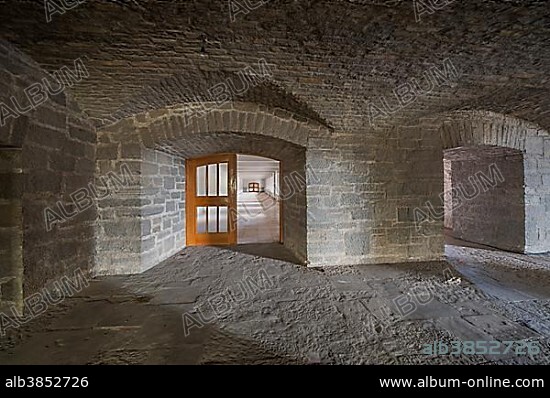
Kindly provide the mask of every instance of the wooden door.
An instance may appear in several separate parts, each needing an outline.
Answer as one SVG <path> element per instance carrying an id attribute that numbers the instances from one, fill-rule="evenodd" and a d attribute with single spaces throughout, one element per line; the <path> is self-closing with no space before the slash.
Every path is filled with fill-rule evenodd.
<path id="1" fill-rule="evenodd" d="M 229 245 L 236 244 L 237 238 L 236 214 L 237 210 L 236 195 L 237 185 L 236 154 L 219 154 L 196 159 L 186 160 L 186 229 L 187 245 L 191 246 L 210 245 Z"/>

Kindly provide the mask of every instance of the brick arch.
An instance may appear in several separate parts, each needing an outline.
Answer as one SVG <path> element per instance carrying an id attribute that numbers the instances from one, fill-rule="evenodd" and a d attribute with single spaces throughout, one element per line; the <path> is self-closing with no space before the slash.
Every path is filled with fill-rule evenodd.
<path id="1" fill-rule="evenodd" d="M 506 147 L 520 150 L 526 153 L 534 150 L 533 146 L 543 142 L 548 137 L 548 132 L 536 124 L 511 116 L 490 111 L 458 111 L 440 115 L 443 120 L 439 129 L 443 149 L 449 149 L 464 146 L 488 145 Z"/>
<path id="2" fill-rule="evenodd" d="M 188 107 L 193 105 L 186 105 L 148 112 L 139 115 L 135 117 L 136 125 L 144 127 L 138 129 L 141 142 L 147 147 L 162 146 L 183 136 L 191 134 L 206 134 L 224 132 L 231 132 L 245 134 L 256 134 L 284 140 L 306 148 L 311 137 L 325 137 L 331 134 L 329 128 L 315 121 L 279 108 L 268 108 L 262 105 L 238 102 L 222 108 L 213 110 L 200 117 L 191 117 Z"/>
<path id="3" fill-rule="evenodd" d="M 204 156 L 216 153 L 237 153 L 254 155 L 266 157 L 277 160 L 283 161 L 296 153 L 305 151 L 305 148 L 296 144 L 277 138 L 257 134 L 245 133 L 223 132 L 221 133 L 202 133 L 199 140 L 196 134 L 186 134 L 182 135 L 176 140 L 171 141 L 157 148 L 165 152 L 188 159 Z"/>

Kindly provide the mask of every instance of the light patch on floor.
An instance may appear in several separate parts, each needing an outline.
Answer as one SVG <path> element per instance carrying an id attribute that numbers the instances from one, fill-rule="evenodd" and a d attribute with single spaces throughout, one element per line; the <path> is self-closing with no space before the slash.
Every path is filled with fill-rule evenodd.
<path id="1" fill-rule="evenodd" d="M 279 203 L 277 200 L 265 193 L 239 193 L 237 198 L 238 204 L 238 211 L 237 232 L 239 244 L 256 243 L 268 243 L 279 242 L 280 236 L 279 207 Z"/>

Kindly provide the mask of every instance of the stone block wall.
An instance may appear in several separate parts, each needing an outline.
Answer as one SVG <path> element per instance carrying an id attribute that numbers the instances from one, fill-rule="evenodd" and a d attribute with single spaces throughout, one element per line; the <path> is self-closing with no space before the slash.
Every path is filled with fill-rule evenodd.
<path id="1" fill-rule="evenodd" d="M 297 259 L 303 262 L 307 262 L 307 242 L 306 227 L 307 219 L 306 196 L 307 190 L 306 169 L 306 158 L 305 151 L 301 150 L 294 150 L 292 155 L 284 157 L 281 161 L 281 191 L 282 203 L 283 243 L 289 250 L 293 252 Z"/>
<path id="2" fill-rule="evenodd" d="M 18 112 L 17 116 L 4 118 L 4 125 L 0 127 L 0 145 L 14 146 L 21 149 L 23 223 L 23 242 L 24 290 L 25 296 L 33 293 L 49 283 L 65 275 L 73 275 L 75 270 L 79 268 L 86 273 L 92 268 L 95 250 L 94 227 L 96 217 L 95 202 L 84 211 L 79 210 L 71 195 L 93 183 L 95 170 L 96 142 L 95 128 L 78 109 L 66 90 L 55 95 L 48 93 L 48 100 L 34 107 L 25 91 L 46 79 L 53 83 L 53 77 L 40 68 L 34 61 L 2 40 L 0 44 L 0 102 L 14 108 L 13 97 L 21 108 L 30 108 L 25 112 Z M 50 224 L 51 231 L 46 224 L 45 208 L 49 208 L 57 214 L 56 221 Z"/>
<path id="3" fill-rule="evenodd" d="M 525 191 L 525 229 L 526 233 L 525 242 L 525 251 L 528 253 L 550 253 L 550 137 L 546 132 L 539 131 L 538 135 L 530 137 L 527 141 L 524 159 Z"/>
<path id="4" fill-rule="evenodd" d="M 448 199 L 451 198 L 453 185 L 452 180 L 452 174 L 451 172 L 452 168 L 452 164 L 451 160 L 444 158 L 444 164 L 443 162 L 444 170 L 444 198 L 445 196 L 444 205 L 444 227 L 447 229 L 453 229 L 453 204 L 452 199 Z"/>
<path id="5" fill-rule="evenodd" d="M 185 244 L 185 209 L 184 205 L 185 185 L 185 164 L 183 159 L 163 152 L 142 147 L 139 140 L 118 139 L 118 135 L 99 132 L 97 175 L 96 182 L 102 186 L 101 179 L 106 179 L 111 185 L 109 195 L 98 201 L 98 213 L 97 256 L 94 274 L 100 275 L 113 274 L 133 274 L 143 272 L 181 250 Z M 115 175 L 123 182 L 114 186 Z"/>
<path id="6" fill-rule="evenodd" d="M 23 300 L 23 256 L 23 226 L 22 203 L 22 185 L 21 150 L 0 147 L 0 310 L 15 304 L 20 310 Z"/>
<path id="7" fill-rule="evenodd" d="M 94 275 L 122 274 L 142 273 L 141 261 L 142 249 L 142 209 L 150 201 L 142 197 L 142 186 L 141 177 L 143 165 L 142 154 L 142 148 L 139 141 L 135 139 L 135 135 L 114 134 L 104 131 L 98 131 L 96 178 L 96 184 L 101 185 L 103 179 L 110 175 L 122 176 L 123 170 L 127 170 L 127 183 L 115 190 L 111 190 L 106 197 L 98 201 L 98 219 L 96 243 L 97 247 L 94 271 Z"/>
<path id="8" fill-rule="evenodd" d="M 148 149 L 144 149 L 143 154 L 144 163 L 142 169 L 142 191 L 143 206 L 141 210 L 142 255 L 141 262 L 142 270 L 148 269 L 181 250 L 185 247 L 185 159 L 162 152 Z"/>
<path id="9" fill-rule="evenodd" d="M 443 255 L 442 220 L 439 226 L 428 223 L 420 234 L 415 228 L 414 209 L 435 198 L 443 190 L 442 155 L 436 144 L 439 140 L 436 128 L 432 137 L 421 124 L 404 121 L 402 127 L 382 127 L 376 130 L 366 127 L 362 133 L 350 133 L 335 131 L 330 139 L 311 139 L 308 151 L 308 162 L 320 169 L 318 182 L 309 184 L 308 192 L 308 255 L 311 263 L 321 265 L 344 265 L 439 260 Z M 422 148 L 419 141 L 426 136 L 426 147 Z"/>

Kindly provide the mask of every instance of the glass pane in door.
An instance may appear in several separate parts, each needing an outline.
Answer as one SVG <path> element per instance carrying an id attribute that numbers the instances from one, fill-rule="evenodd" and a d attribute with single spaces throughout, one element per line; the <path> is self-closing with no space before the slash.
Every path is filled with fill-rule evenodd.
<path id="1" fill-rule="evenodd" d="M 215 206 L 209 206 L 208 209 L 208 232 L 211 233 L 215 233 L 219 231 L 217 231 L 218 221 L 218 208 Z"/>
<path id="2" fill-rule="evenodd" d="M 224 233 L 228 232 L 228 207 L 226 206 L 223 206 L 219 207 L 219 231 L 220 233 Z"/>
<path id="3" fill-rule="evenodd" d="M 219 196 L 228 196 L 228 164 L 226 163 L 220 163 L 219 166 Z"/>
<path id="4" fill-rule="evenodd" d="M 206 166 L 199 166 L 201 167 L 197 167 L 196 184 L 197 188 L 197 196 L 206 196 L 206 186 L 207 188 L 206 179 Z"/>
<path id="5" fill-rule="evenodd" d="M 208 167 L 208 196 L 218 196 L 218 182 L 217 173 L 218 165 L 216 164 L 209 164 Z"/>
<path id="6" fill-rule="evenodd" d="M 207 230 L 206 225 L 206 209 L 208 208 L 200 206 L 202 207 L 197 207 L 197 213 L 196 211 L 197 217 L 196 223 L 197 227 L 197 232 L 198 234 L 202 234 L 206 233 Z"/>

